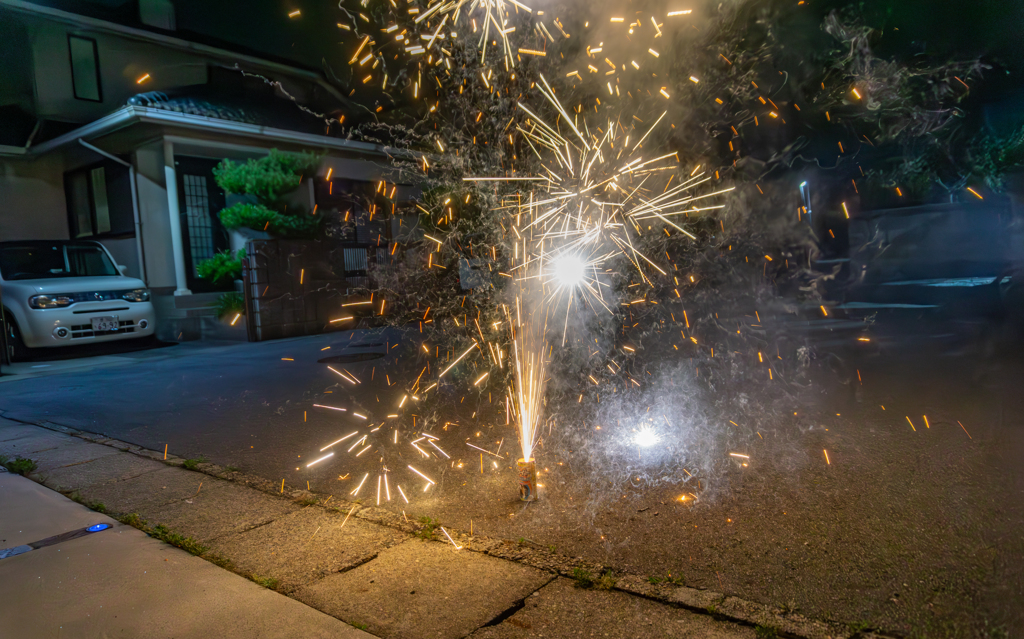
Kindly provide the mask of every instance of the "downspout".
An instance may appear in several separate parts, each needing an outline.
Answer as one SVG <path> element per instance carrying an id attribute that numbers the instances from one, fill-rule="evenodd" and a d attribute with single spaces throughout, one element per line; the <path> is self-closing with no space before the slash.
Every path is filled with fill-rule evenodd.
<path id="1" fill-rule="evenodd" d="M 142 237 L 142 225 L 138 206 L 137 185 L 134 165 L 96 147 L 79 138 L 78 142 L 84 147 L 108 159 L 128 168 L 134 221 L 137 253 L 140 271 L 140 279 L 148 286 L 144 249 Z"/>
<path id="2" fill-rule="evenodd" d="M 41 127 L 43 121 L 41 119 L 37 119 L 35 124 L 24 146 L 24 148 L 27 152 L 31 146 L 34 139 Z"/>

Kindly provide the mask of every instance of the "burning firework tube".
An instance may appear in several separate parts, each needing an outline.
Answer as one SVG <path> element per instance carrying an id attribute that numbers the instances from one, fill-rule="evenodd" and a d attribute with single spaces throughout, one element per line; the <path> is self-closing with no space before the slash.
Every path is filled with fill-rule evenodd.
<path id="1" fill-rule="evenodd" d="M 537 486 L 537 477 L 535 460 L 528 460 L 521 459 L 517 461 L 517 467 L 520 489 L 520 497 L 522 501 L 534 501 L 538 499 Z"/>

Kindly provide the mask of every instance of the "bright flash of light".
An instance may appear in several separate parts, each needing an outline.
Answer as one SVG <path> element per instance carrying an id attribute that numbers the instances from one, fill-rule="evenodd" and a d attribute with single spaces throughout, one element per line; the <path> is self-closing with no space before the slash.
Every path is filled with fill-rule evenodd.
<path id="1" fill-rule="evenodd" d="M 652 430 L 645 428 L 639 431 L 634 437 L 633 440 L 635 444 L 641 447 L 649 447 L 655 445 L 660 441 L 660 437 Z"/>
<path id="2" fill-rule="evenodd" d="M 554 258 L 552 265 L 552 272 L 557 282 L 563 286 L 574 287 L 582 283 L 584 275 L 585 266 L 583 260 L 574 255 L 569 254 L 565 254 Z"/>

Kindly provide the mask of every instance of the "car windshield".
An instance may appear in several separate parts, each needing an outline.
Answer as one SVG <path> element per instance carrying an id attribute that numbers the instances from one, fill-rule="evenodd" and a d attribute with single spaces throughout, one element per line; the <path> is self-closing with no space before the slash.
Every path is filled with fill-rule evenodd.
<path id="1" fill-rule="evenodd" d="M 101 276 L 115 276 L 119 274 L 115 266 L 101 247 L 87 244 L 74 244 L 55 243 L 47 244 L 0 247 L 0 275 L 7 281 L 52 278 Z"/>

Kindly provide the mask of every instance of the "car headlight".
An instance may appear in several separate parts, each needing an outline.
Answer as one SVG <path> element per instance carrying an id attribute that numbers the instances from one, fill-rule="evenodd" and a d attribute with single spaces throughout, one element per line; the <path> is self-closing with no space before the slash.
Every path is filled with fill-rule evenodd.
<path id="1" fill-rule="evenodd" d="M 150 293 L 148 289 L 143 288 L 141 289 L 136 289 L 124 292 L 121 296 L 124 300 L 135 302 L 146 302 L 150 300 Z"/>
<path id="2" fill-rule="evenodd" d="M 28 302 L 30 307 L 36 309 L 43 309 L 67 307 L 74 303 L 74 299 L 66 295 L 37 295 L 29 298 Z"/>

